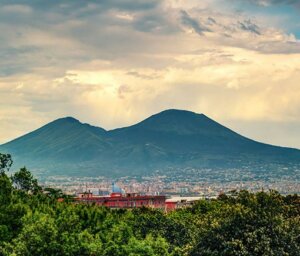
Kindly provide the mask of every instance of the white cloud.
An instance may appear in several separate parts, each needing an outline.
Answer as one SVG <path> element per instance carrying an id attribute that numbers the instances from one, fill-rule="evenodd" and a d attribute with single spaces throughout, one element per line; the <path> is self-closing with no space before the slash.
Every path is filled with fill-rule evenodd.
<path id="1" fill-rule="evenodd" d="M 27 15 L 32 13 L 32 8 L 30 6 L 19 4 L 12 4 L 10 5 L 4 5 L 1 9 L 2 16 L 4 14 L 10 13 L 8 14 L 12 15 L 20 15 L 25 14 Z"/>
<path id="2" fill-rule="evenodd" d="M 131 1 L 119 1 L 105 2 L 105 6 L 97 5 L 84 5 L 75 9 L 64 7 L 59 9 L 52 5 L 47 8 L 29 4 L 31 14 L 19 21 L 6 18 L 0 26 L 2 32 L 0 51 L 0 94 L 1 98 L 0 123 L 0 142 L 10 139 L 55 118 L 72 115 L 84 121 L 110 128 L 132 124 L 154 113 L 167 108 L 182 108 L 204 113 L 225 123 L 236 120 L 259 123 L 265 121 L 278 123 L 297 122 L 300 114 L 300 90 L 298 84 L 300 77 L 300 47 L 296 37 L 278 29 L 270 27 L 262 20 L 218 9 L 218 1 L 174 1 L 151 1 L 145 5 L 142 0 L 136 5 Z M 22 7 L 18 6 L 10 10 L 20 11 Z M 33 22 L 39 17 L 40 23 Z M 0 11 L 6 10 L 2 5 Z"/>

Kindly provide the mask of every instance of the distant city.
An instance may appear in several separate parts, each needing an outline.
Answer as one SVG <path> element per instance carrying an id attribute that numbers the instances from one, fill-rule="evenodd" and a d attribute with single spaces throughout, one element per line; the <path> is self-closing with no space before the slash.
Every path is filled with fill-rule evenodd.
<path id="1" fill-rule="evenodd" d="M 127 193 L 136 193 L 150 195 L 183 196 L 200 196 L 204 198 L 216 197 L 223 193 L 227 193 L 234 190 L 247 190 L 253 192 L 275 190 L 282 194 L 300 194 L 300 168 L 296 165 L 287 167 L 271 166 L 274 170 L 273 175 L 268 172 L 264 172 L 264 169 L 259 169 L 255 172 L 245 169 L 221 169 L 217 170 L 209 169 L 197 169 L 187 168 L 183 170 L 178 169 L 166 171 L 156 171 L 156 173 L 150 176 L 138 177 L 133 177 L 109 178 L 100 176 L 98 177 L 81 177 L 51 176 L 41 182 L 43 186 L 60 189 L 67 194 L 74 195 L 85 192 L 90 192 L 96 195 L 108 195 L 111 191 L 112 183 L 116 183 Z"/>

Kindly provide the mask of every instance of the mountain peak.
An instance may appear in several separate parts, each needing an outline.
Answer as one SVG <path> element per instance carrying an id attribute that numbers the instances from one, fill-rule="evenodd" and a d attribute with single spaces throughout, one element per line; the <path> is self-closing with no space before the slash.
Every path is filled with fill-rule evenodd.
<path id="1" fill-rule="evenodd" d="M 214 121 L 202 113 L 199 113 L 201 114 L 192 111 L 176 109 L 168 109 L 163 111 L 162 111 L 149 117 L 148 119 L 159 118 L 175 119 L 181 121 L 183 120 L 190 121 L 197 119 L 204 119 Z"/>
<path id="2" fill-rule="evenodd" d="M 203 114 L 198 114 L 194 112 L 190 111 L 174 109 L 168 109 L 156 114 L 151 116 L 143 121 L 135 125 L 136 129 L 137 127 L 160 131 L 172 131 L 181 134 L 192 134 L 200 132 L 204 130 L 209 130 L 219 128 L 221 127 L 221 125 L 209 118 Z"/>
<path id="3" fill-rule="evenodd" d="M 53 121 L 52 123 L 59 123 L 57 122 L 62 123 L 79 123 L 81 122 L 77 119 L 73 117 L 69 116 L 61 118 L 60 118 Z"/>
<path id="4" fill-rule="evenodd" d="M 196 114 L 195 112 L 187 110 L 179 109 L 168 109 L 164 110 L 156 114 L 161 114 L 165 113 L 165 114 L 180 113 L 189 113 Z"/>
<path id="5" fill-rule="evenodd" d="M 178 109 L 169 109 L 162 111 L 152 116 L 178 116 L 176 117 L 185 116 L 204 116 L 204 114 L 199 114 L 191 111 Z"/>

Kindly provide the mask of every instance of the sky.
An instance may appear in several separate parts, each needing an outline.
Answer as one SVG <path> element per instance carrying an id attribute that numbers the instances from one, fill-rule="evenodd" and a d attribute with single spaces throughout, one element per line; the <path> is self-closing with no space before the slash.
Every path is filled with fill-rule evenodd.
<path id="1" fill-rule="evenodd" d="M 57 118 L 72 116 L 83 122 L 109 129 L 131 125 L 151 115 L 166 109 L 184 109 L 204 114 L 247 137 L 271 144 L 300 148 L 300 0 L 97 0 L 0 0 L 0 144 L 29 132 Z"/>

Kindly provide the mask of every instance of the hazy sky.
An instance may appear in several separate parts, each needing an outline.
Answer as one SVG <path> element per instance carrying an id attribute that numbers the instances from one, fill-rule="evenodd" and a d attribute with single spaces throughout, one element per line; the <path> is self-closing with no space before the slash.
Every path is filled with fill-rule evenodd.
<path id="1" fill-rule="evenodd" d="M 0 0 L 0 144 L 10 140 L 59 117 L 72 116 L 80 120 L 108 129 L 132 124 L 154 113 L 171 108 L 185 109 L 205 114 L 244 135 L 261 141 L 285 146 L 300 147 L 300 0 L 110 0 Z"/>

